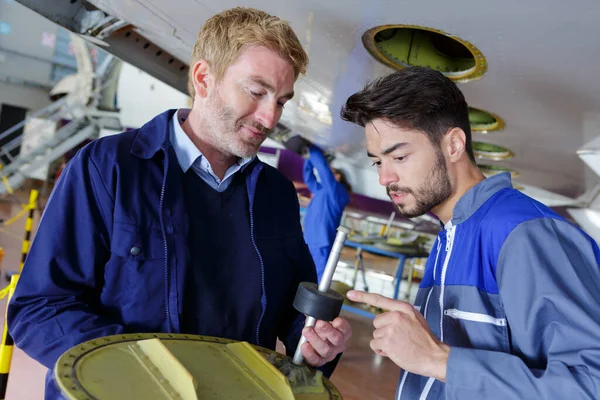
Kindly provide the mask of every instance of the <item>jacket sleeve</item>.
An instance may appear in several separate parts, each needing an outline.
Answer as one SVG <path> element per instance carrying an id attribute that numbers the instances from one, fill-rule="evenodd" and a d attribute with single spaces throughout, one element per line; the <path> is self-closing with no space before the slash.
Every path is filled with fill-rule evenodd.
<path id="1" fill-rule="evenodd" d="M 315 193 L 321 189 L 321 185 L 317 180 L 313 170 L 314 167 L 312 161 L 308 159 L 304 161 L 303 172 L 303 177 L 304 181 L 311 193 Z"/>
<path id="2" fill-rule="evenodd" d="M 97 168 L 84 148 L 71 161 L 61 175 L 49 199 L 42 217 L 14 294 L 7 311 L 7 320 L 10 333 L 19 348 L 48 368 L 52 368 L 62 353 L 74 346 L 88 340 L 107 335 L 124 333 L 124 329 L 120 324 L 101 315 L 97 308 L 103 283 L 103 269 L 110 255 L 110 241 L 113 213 L 113 200 L 104 185 Z"/>
<path id="3" fill-rule="evenodd" d="M 452 348 L 447 366 L 446 398 L 450 400 L 468 398 L 503 399 L 531 399 L 546 398 L 597 399 L 600 389 L 600 271 L 598 263 L 599 249 L 592 239 L 567 222 L 548 218 L 541 218 L 521 223 L 508 236 L 499 254 L 497 269 L 497 278 L 500 295 L 506 311 L 513 354 L 474 349 Z"/>
<path id="4" fill-rule="evenodd" d="M 309 149 L 310 159 L 312 165 L 317 171 L 319 178 L 321 186 L 329 191 L 335 190 L 337 182 L 333 173 L 321 149 L 313 145 L 311 145 Z"/>

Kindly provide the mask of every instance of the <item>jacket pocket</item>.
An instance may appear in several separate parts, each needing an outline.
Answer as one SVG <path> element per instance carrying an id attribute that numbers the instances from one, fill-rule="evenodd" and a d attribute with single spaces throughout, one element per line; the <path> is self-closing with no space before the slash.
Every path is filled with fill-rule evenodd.
<path id="1" fill-rule="evenodd" d="M 496 318 L 486 314 L 469 312 L 463 311 L 456 309 L 447 309 L 444 311 L 444 315 L 452 318 L 457 319 L 468 321 L 485 323 L 492 324 L 498 326 L 506 326 L 507 322 L 506 318 Z"/>
<path id="2" fill-rule="evenodd" d="M 461 347 L 506 352 L 510 352 L 509 328 L 507 319 L 498 314 L 494 315 L 484 308 L 483 312 L 471 312 L 465 311 L 455 308 L 444 309 L 443 316 L 445 320 L 444 327 L 444 340 L 447 344 Z"/>
<path id="3" fill-rule="evenodd" d="M 111 252 L 123 258 L 128 262 L 132 262 L 149 260 L 164 259 L 165 255 L 164 248 L 164 243 L 161 232 L 153 229 L 141 227 L 133 224 L 115 223 L 113 230 L 113 236 L 111 246 Z"/>
<path id="4" fill-rule="evenodd" d="M 114 223 L 111 247 L 111 258 L 105 268 L 105 292 L 103 297 L 120 313 L 124 323 L 130 325 L 154 325 L 165 317 L 165 247 L 161 232 L 132 224 Z"/>

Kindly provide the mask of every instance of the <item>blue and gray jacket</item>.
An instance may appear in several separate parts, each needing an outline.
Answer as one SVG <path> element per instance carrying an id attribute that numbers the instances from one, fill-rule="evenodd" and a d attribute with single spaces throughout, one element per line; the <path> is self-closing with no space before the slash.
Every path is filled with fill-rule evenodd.
<path id="1" fill-rule="evenodd" d="M 466 193 L 455 206 L 452 220 L 448 222 L 434 243 L 414 305 L 425 317 L 433 333 L 451 347 L 445 384 L 432 378 L 405 373 L 401 375 L 396 398 L 401 399 L 596 399 L 600 398 L 600 254 L 597 244 L 587 235 L 542 204 L 512 188 L 509 173 L 504 173 L 484 180 Z"/>

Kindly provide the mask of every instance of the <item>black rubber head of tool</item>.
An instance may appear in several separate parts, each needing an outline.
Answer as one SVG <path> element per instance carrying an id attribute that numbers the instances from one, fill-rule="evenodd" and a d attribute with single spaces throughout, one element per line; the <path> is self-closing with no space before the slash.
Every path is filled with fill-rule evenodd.
<path id="1" fill-rule="evenodd" d="M 316 318 L 317 320 L 332 321 L 339 315 L 345 298 L 340 294 L 330 289 L 326 292 L 319 292 L 317 284 L 309 282 L 302 282 L 299 286 L 293 304 L 296 310 L 306 315 Z"/>

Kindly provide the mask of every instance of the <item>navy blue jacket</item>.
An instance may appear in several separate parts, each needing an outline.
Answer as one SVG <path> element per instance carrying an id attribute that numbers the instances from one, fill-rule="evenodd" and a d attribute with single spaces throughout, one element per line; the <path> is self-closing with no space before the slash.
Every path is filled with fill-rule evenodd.
<path id="1" fill-rule="evenodd" d="M 52 368 L 61 354 L 81 342 L 106 335 L 139 332 L 180 332 L 183 293 L 190 253 L 186 243 L 189 226 L 183 190 L 183 174 L 168 139 L 168 125 L 175 109 L 159 115 L 139 129 L 97 140 L 84 147 L 66 167 L 49 199 L 16 290 L 8 309 L 8 326 L 17 346 L 48 368 Z M 272 167 L 255 160 L 246 181 L 250 210 L 251 242 L 260 259 L 262 278 L 262 295 L 260 299 L 224 298 L 225 302 L 240 303 L 254 302 L 261 316 L 255 336 L 245 340 L 274 350 L 277 336 L 283 341 L 289 354 L 294 352 L 305 319 L 291 306 L 298 284 L 303 281 L 316 282 L 315 268 L 303 236 L 299 218 L 299 206 L 293 184 Z M 244 278 L 231 283 L 243 286 Z"/>

